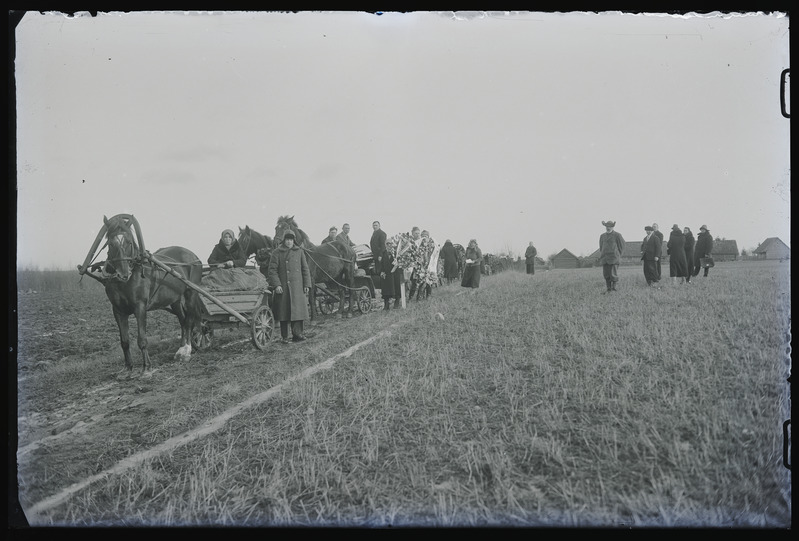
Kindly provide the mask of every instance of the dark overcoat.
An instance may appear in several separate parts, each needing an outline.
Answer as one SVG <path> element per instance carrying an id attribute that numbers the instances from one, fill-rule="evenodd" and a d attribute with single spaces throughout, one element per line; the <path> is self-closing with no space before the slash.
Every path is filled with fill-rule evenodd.
<path id="1" fill-rule="evenodd" d="M 672 230 L 667 243 L 667 252 L 670 257 L 669 259 L 670 277 L 685 277 L 689 276 L 688 271 L 688 264 L 685 255 L 685 237 L 682 232 L 676 230 Z"/>
<path id="2" fill-rule="evenodd" d="M 602 233 L 599 240 L 600 252 L 600 264 L 605 265 L 618 265 L 621 261 L 621 256 L 625 247 L 625 242 L 621 234 L 615 231 Z"/>
<path id="3" fill-rule="evenodd" d="M 382 252 L 379 254 L 381 257 L 380 261 L 377 261 L 377 254 L 373 254 L 375 257 L 375 269 L 378 274 L 385 272 L 385 277 L 381 283 L 381 297 L 385 299 L 392 298 L 399 298 L 401 293 L 401 285 L 404 279 L 404 271 L 400 267 L 393 270 L 395 259 L 395 255 L 384 247 Z"/>
<path id="4" fill-rule="evenodd" d="M 375 259 L 381 254 L 385 251 L 386 233 L 381 229 L 373 231 L 370 241 L 370 248 Z"/>
<path id="5" fill-rule="evenodd" d="M 232 260 L 234 264 L 234 267 L 244 267 L 246 264 L 246 258 L 237 240 L 234 240 L 229 249 L 221 241 L 213 248 L 212 252 L 208 258 L 209 265 L 215 265 L 224 263 L 227 261 Z"/>
<path id="6" fill-rule="evenodd" d="M 304 251 L 296 245 L 289 250 L 284 244 L 273 250 L 270 258 L 267 276 L 267 280 L 270 286 L 282 285 L 283 293 L 274 295 L 272 310 L 276 321 L 296 321 L 309 319 L 308 302 L 303 289 L 313 287 L 307 260 Z"/>
<path id="7" fill-rule="evenodd" d="M 459 272 L 457 252 L 453 244 L 447 240 L 441 249 L 440 253 L 440 257 L 444 259 L 443 277 L 446 279 L 454 279 L 459 277 Z"/>
<path id="8" fill-rule="evenodd" d="M 713 246 L 713 240 L 712 236 L 709 231 L 700 231 L 697 237 L 695 248 L 695 259 L 706 257 L 706 255 L 712 254 Z"/>
<path id="9" fill-rule="evenodd" d="M 655 261 L 655 257 L 660 258 L 662 254 L 662 245 L 660 237 L 655 234 L 652 234 L 647 242 L 646 236 L 642 242 L 641 251 L 642 255 L 641 259 L 645 261 Z"/>
<path id="10" fill-rule="evenodd" d="M 689 234 L 684 235 L 685 237 L 684 251 L 688 267 L 691 267 L 693 263 L 694 257 L 695 238 L 691 232 L 687 233 Z"/>
<path id="11" fill-rule="evenodd" d="M 535 257 L 537 254 L 537 249 L 533 246 L 528 246 L 525 252 L 525 259 L 527 265 L 531 265 L 535 263 Z"/>

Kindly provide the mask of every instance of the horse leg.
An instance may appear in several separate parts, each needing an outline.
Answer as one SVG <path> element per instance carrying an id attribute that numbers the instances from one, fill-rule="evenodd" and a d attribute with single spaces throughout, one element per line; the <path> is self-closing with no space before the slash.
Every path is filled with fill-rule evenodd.
<path id="1" fill-rule="evenodd" d="M 142 304 L 137 304 L 134 310 L 134 314 L 137 320 L 138 336 L 138 346 L 142 354 L 143 361 L 142 372 L 143 373 L 151 369 L 151 365 L 148 350 L 147 351 L 148 341 L 146 335 L 146 326 L 147 312 L 145 306 Z"/>
<path id="2" fill-rule="evenodd" d="M 132 371 L 132 361 L 130 352 L 129 335 L 129 316 L 122 314 L 116 307 L 112 310 L 117 323 L 120 335 L 120 342 L 124 357 L 125 368 L 130 372 Z"/>
<path id="3" fill-rule="evenodd" d="M 181 346 L 174 355 L 174 359 L 180 361 L 189 360 L 191 353 L 191 342 L 190 344 L 191 333 L 189 327 L 189 322 L 188 307 L 186 306 L 187 300 L 182 296 L 179 300 L 174 303 L 171 307 L 177 316 L 181 327 Z"/>

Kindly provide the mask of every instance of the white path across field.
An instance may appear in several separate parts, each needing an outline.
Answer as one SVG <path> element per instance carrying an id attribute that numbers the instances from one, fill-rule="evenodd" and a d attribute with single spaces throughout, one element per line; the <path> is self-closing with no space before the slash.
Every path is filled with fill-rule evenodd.
<path id="1" fill-rule="evenodd" d="M 44 525 L 48 522 L 39 515 L 67 501 L 71 496 L 95 482 L 129 469 L 147 460 L 218 431 L 231 419 L 247 409 L 265 402 L 277 394 L 286 386 L 294 382 L 308 377 L 320 371 L 332 368 L 337 361 L 348 357 L 362 347 L 391 334 L 393 328 L 400 326 L 404 322 L 397 322 L 371 337 L 350 347 L 346 350 L 287 379 L 283 382 L 238 404 L 194 429 L 169 439 L 154 447 L 130 456 L 110 468 L 67 487 L 58 493 L 35 504 L 26 510 L 26 517 L 31 525 Z"/>

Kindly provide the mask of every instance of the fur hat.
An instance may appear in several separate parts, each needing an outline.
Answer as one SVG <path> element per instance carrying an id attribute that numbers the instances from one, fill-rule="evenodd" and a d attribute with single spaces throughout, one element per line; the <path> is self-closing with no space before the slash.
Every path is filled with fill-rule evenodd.
<path id="1" fill-rule="evenodd" d="M 603 221 L 602 220 L 602 225 L 606 227 L 615 227 L 616 223 L 617 222 L 608 220 L 607 222 Z"/>

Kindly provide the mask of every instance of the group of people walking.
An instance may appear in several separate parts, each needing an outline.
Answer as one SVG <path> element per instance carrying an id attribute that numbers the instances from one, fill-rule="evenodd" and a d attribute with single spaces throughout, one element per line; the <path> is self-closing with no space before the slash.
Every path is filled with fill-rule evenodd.
<path id="1" fill-rule="evenodd" d="M 691 278 L 697 276 L 704 267 L 704 277 L 708 276 L 709 269 L 712 263 L 713 239 L 706 224 L 702 225 L 696 239 L 689 227 L 680 228 L 678 224 L 673 224 L 669 237 L 665 244 L 666 253 L 669 257 L 669 274 L 674 283 L 690 283 Z M 615 221 L 602 221 L 607 231 L 600 236 L 600 262 L 606 284 L 607 292 L 617 291 L 618 269 L 626 243 L 620 233 L 615 230 Z M 662 277 L 661 263 L 664 246 L 664 236 L 656 222 L 644 227 L 645 233 L 640 250 L 640 256 L 643 263 L 643 272 L 648 287 L 657 286 Z"/>

